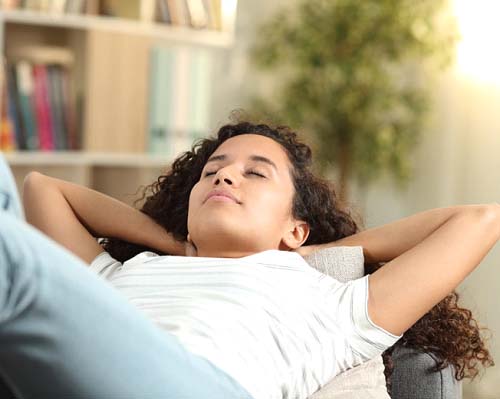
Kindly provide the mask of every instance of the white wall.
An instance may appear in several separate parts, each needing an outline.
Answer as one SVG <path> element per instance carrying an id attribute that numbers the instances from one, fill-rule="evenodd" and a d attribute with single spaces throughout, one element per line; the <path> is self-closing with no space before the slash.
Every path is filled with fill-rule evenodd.
<path id="1" fill-rule="evenodd" d="M 426 209 L 451 205 L 500 202 L 500 117 L 500 88 L 482 86 L 457 78 L 451 71 L 440 79 L 434 93 L 435 105 L 432 120 L 422 142 L 416 150 L 415 176 L 406 193 L 396 192 L 388 179 L 381 179 L 364 190 L 352 189 L 365 211 L 367 228 L 398 219 Z M 492 339 L 487 343 L 493 357 L 500 365 L 500 314 L 498 310 L 500 303 L 498 295 L 500 282 L 500 244 L 497 244 L 476 269 L 457 289 L 462 295 L 462 304 L 472 310 L 480 325 L 487 326 L 491 331 Z M 469 379 L 463 381 L 464 399 L 498 399 L 500 395 L 500 369 L 496 366 L 486 369 L 472 383 Z"/>
<path id="2" fill-rule="evenodd" d="M 500 89 L 482 86 L 457 78 L 453 70 L 438 78 L 433 90 L 435 104 L 428 128 L 423 134 L 421 143 L 415 150 L 415 175 L 406 192 L 398 192 L 388 176 L 382 177 L 368 187 L 359 188 L 353 183 L 351 190 L 353 203 L 365 216 L 365 228 L 384 224 L 426 209 L 461 204 L 500 202 Z M 259 78 L 249 66 L 246 51 L 263 16 L 269 15 L 283 5 L 291 5 L 292 1 L 272 1 L 257 0 L 250 2 L 240 0 L 238 6 L 237 42 L 234 49 L 222 53 L 220 59 L 223 65 L 226 60 L 228 67 L 217 70 L 228 83 L 217 89 L 216 102 L 213 111 L 213 128 L 225 123 L 231 110 L 243 106 L 246 94 L 257 86 L 263 89 L 273 82 Z M 490 346 L 494 359 L 500 364 L 500 319 L 498 289 L 500 282 L 500 245 L 496 245 L 474 273 L 461 284 L 458 290 L 463 294 L 462 303 L 472 309 L 480 324 L 489 326 L 493 334 Z M 464 399 L 498 399 L 500 395 L 500 372 L 497 366 L 486 370 L 482 378 L 471 383 L 464 381 Z"/>

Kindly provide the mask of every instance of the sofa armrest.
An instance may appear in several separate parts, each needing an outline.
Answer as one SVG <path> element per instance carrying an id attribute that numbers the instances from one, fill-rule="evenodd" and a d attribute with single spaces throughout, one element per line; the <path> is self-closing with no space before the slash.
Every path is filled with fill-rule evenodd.
<path id="1" fill-rule="evenodd" d="M 462 386 L 461 381 L 457 381 L 454 376 L 454 369 L 451 365 L 438 372 L 433 372 L 429 371 L 437 364 L 435 355 L 418 351 L 414 349 L 401 347 L 396 347 L 392 354 L 394 365 L 392 377 L 392 390 L 391 395 L 393 399 L 462 399 Z"/>

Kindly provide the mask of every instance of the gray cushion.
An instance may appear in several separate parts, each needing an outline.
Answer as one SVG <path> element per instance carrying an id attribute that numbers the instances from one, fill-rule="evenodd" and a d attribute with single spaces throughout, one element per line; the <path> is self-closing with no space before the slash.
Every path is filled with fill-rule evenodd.
<path id="1" fill-rule="evenodd" d="M 416 398 L 435 399 L 460 399 L 462 396 L 462 383 L 454 378 L 454 368 L 450 366 L 438 372 L 432 372 L 431 369 L 436 365 L 437 359 L 434 354 L 421 352 L 416 350 L 402 347 L 396 347 L 392 355 L 394 363 L 394 368 L 392 376 L 392 397 L 396 399 L 412 399 Z"/>
<path id="2" fill-rule="evenodd" d="M 364 261 L 363 248 L 360 246 L 341 246 L 322 249 L 304 257 L 307 263 L 322 273 L 330 276 L 339 281 L 344 282 L 363 277 L 364 273 Z"/>
<path id="3" fill-rule="evenodd" d="M 391 399 L 387 392 L 382 356 L 378 356 L 373 359 L 337 375 L 319 390 L 309 397 L 310 399 Z M 308 264 L 323 273 L 343 282 L 362 277 L 364 273 L 364 263 L 363 248 L 359 246 L 340 246 L 323 249 L 304 257 Z"/>

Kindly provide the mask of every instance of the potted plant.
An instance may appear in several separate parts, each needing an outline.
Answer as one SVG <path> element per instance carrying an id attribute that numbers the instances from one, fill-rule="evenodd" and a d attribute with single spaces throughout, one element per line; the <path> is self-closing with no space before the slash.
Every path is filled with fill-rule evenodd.
<path id="1" fill-rule="evenodd" d="M 419 140 L 431 102 L 430 93 L 432 74 L 450 64 L 454 54 L 454 45 L 458 37 L 455 21 L 446 0 L 307 0 L 300 0 L 281 10 L 257 29 L 258 33 L 250 52 L 250 58 L 259 70 L 272 74 L 274 83 L 271 95 L 252 94 L 247 108 L 254 117 L 262 117 L 299 128 L 310 136 L 317 161 L 316 167 L 324 176 L 337 169 L 340 201 L 347 201 L 348 183 L 353 176 L 363 186 L 386 170 L 394 176 L 400 188 L 405 187 L 412 175 L 411 154 Z"/>

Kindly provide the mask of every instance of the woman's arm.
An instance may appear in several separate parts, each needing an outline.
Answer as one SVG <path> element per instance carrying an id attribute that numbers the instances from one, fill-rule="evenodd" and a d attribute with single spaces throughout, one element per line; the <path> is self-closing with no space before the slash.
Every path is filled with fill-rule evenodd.
<path id="1" fill-rule="evenodd" d="M 369 276 L 369 290 L 368 313 L 375 324 L 397 335 L 402 334 L 436 304 L 454 289 L 477 266 L 500 238 L 500 206 L 496 203 L 465 208 L 454 214 L 433 232 L 419 243 L 391 261 Z"/>
<path id="2" fill-rule="evenodd" d="M 302 250 L 306 254 L 322 249 L 334 246 L 362 246 L 365 260 L 366 263 L 387 262 L 399 256 L 410 249 L 414 247 L 431 234 L 454 215 L 461 212 L 466 209 L 471 209 L 481 207 L 483 205 L 458 205 L 448 207 L 426 210 L 393 222 L 369 229 L 333 242 L 303 247 L 298 249 L 298 253 Z"/>
<path id="3" fill-rule="evenodd" d="M 97 242 L 96 238 L 103 237 L 113 237 L 173 254 L 184 255 L 184 244 L 179 242 L 161 226 L 148 216 L 136 209 L 109 196 L 89 188 L 59 179 L 47 176 L 37 172 L 30 172 L 24 180 L 23 201 L 27 221 L 64 246 L 88 263 L 104 250 Z"/>

